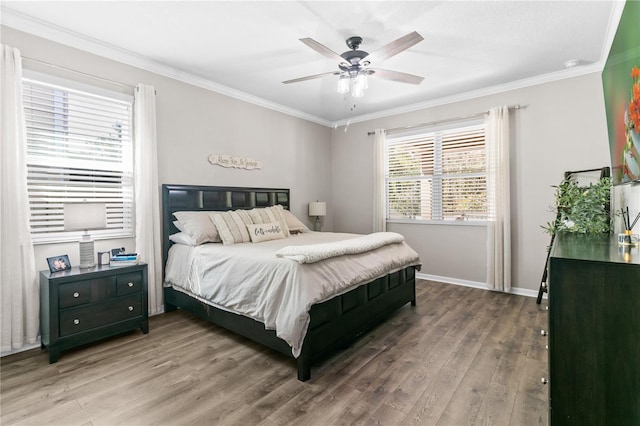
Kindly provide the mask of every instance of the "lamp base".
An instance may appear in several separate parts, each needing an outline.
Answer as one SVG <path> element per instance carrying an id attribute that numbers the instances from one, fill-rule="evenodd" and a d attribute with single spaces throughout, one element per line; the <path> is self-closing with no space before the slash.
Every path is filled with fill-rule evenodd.
<path id="1" fill-rule="evenodd" d="M 89 237 L 87 240 L 88 235 L 84 235 L 82 240 L 79 241 L 80 263 L 79 267 L 82 269 L 86 269 L 95 267 L 94 246 L 94 241 Z"/>
<path id="2" fill-rule="evenodd" d="M 321 230 L 321 224 L 320 217 L 318 216 L 315 217 L 314 226 L 314 231 L 320 232 Z"/>

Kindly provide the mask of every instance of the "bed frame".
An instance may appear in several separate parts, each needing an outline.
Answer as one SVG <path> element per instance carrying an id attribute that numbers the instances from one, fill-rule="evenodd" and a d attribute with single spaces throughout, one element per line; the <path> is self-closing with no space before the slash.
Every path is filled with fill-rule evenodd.
<path id="1" fill-rule="evenodd" d="M 412 306 L 416 306 L 415 289 L 415 267 L 412 266 L 362 285 L 346 293 L 310 307 L 310 323 L 297 364 L 297 376 L 302 382 L 310 379 L 311 364 L 325 357 L 337 349 L 346 346 L 363 333 L 374 327 L 399 308 L 410 302 Z M 248 209 L 280 204 L 288 210 L 290 199 L 289 189 L 252 188 L 180 185 L 162 185 L 163 233 L 163 265 L 165 265 L 171 243 L 169 235 L 178 231 L 173 224 L 173 211 L 225 211 L 235 209 Z M 277 337 L 274 330 L 266 330 L 264 324 L 244 316 L 221 310 L 170 287 L 164 287 L 165 313 L 180 308 L 286 355 L 292 357 L 291 348 L 285 341 Z"/>

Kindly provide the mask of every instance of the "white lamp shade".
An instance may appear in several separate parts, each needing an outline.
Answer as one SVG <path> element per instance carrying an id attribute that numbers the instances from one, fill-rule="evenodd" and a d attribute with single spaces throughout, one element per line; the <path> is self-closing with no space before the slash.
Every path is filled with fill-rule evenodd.
<path id="1" fill-rule="evenodd" d="M 106 228 L 106 205 L 103 203 L 68 203 L 63 205 L 64 211 L 64 227 L 65 231 L 75 231 L 97 229 L 101 229 Z"/>
<path id="2" fill-rule="evenodd" d="M 326 214 L 326 203 L 317 201 L 309 203 L 309 216 L 325 216 Z"/>

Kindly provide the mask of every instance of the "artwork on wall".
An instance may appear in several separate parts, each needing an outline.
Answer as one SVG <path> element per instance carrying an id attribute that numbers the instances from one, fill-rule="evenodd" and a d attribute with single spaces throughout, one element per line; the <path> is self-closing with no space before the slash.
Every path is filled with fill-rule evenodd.
<path id="1" fill-rule="evenodd" d="M 612 168 L 612 177 L 614 185 L 635 181 L 640 181 L 640 2 L 626 2 L 614 40 L 605 66 L 602 75 Z"/>
<path id="2" fill-rule="evenodd" d="M 250 170 L 262 169 L 262 162 L 260 161 L 249 158 L 236 156 L 210 154 L 207 160 L 213 165 L 218 165 L 223 167 L 232 168 L 236 168 Z"/>

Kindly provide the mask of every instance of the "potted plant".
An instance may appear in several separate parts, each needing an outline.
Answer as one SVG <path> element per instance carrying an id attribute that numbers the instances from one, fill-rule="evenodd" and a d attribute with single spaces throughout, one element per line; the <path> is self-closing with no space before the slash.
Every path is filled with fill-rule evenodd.
<path id="1" fill-rule="evenodd" d="M 597 183 L 593 183 L 588 186 L 581 186 L 571 178 L 563 180 L 561 184 L 555 187 L 555 206 L 551 208 L 556 214 L 556 221 L 547 223 L 543 228 L 552 236 L 557 232 L 570 232 L 587 234 L 606 233 L 611 232 L 612 226 L 612 220 L 610 212 L 610 197 L 612 182 L 610 177 L 603 177 Z"/>

